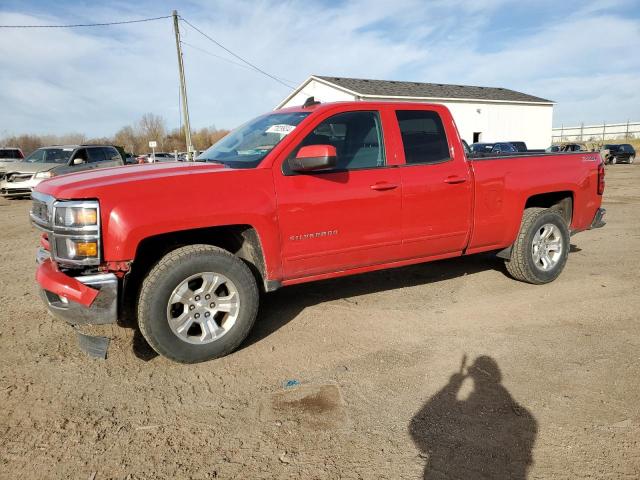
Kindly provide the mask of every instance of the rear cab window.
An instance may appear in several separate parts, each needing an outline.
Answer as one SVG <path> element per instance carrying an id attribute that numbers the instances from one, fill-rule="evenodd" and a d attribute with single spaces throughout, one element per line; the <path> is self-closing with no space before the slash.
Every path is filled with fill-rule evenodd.
<path id="1" fill-rule="evenodd" d="M 451 160 L 447 138 L 442 120 L 436 111 L 424 110 L 396 110 L 396 117 L 401 135 L 406 165 L 415 165 L 434 164 L 446 162 Z"/>
<path id="2" fill-rule="evenodd" d="M 4 149 L 0 149 L 0 160 L 3 159 L 22 159 L 23 157 L 21 151 L 17 149 L 12 149 L 6 148 Z"/>

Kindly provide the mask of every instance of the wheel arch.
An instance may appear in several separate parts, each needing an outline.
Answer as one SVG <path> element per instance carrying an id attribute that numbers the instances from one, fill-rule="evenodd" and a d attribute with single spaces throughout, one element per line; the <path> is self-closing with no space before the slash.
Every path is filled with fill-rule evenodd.
<path id="1" fill-rule="evenodd" d="M 574 192 L 570 190 L 562 190 L 564 191 L 559 191 L 540 193 L 535 194 L 528 197 L 525 202 L 524 209 L 536 207 L 544 208 L 548 208 L 558 212 L 565 220 L 568 226 L 570 226 L 573 218 Z"/>
<path id="2" fill-rule="evenodd" d="M 561 191 L 546 192 L 531 194 L 525 200 L 522 212 L 523 217 L 525 211 L 530 208 L 545 208 L 554 210 L 561 215 L 570 229 L 573 218 L 574 204 L 574 192 L 571 190 L 559 190 Z M 497 252 L 498 257 L 508 260 L 511 258 L 513 244 Z M 518 231 L 521 225 L 518 224 Z M 521 216 L 520 222 L 523 221 Z"/>
<path id="3" fill-rule="evenodd" d="M 279 288 L 279 282 L 268 279 L 263 246 L 258 232 L 253 226 L 246 224 L 236 224 L 166 232 L 150 236 L 143 239 L 138 243 L 130 271 L 126 277 L 121 306 L 125 309 L 134 304 L 141 284 L 146 275 L 161 258 L 171 251 L 183 246 L 197 244 L 206 244 L 219 247 L 241 258 L 247 265 L 255 277 L 257 283 L 263 291 L 271 291 Z"/>

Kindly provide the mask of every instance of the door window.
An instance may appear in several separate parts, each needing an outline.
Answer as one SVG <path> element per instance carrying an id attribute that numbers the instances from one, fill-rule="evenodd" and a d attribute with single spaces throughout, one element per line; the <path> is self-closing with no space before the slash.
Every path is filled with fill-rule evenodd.
<path id="1" fill-rule="evenodd" d="M 404 111 L 395 111 L 401 132 L 406 164 L 428 164 L 439 163 L 450 160 L 448 145 L 444 127 L 439 115 L 435 111 L 419 110 L 408 110 Z"/>
<path id="2" fill-rule="evenodd" d="M 88 149 L 89 155 L 89 162 L 92 163 L 100 162 L 105 161 L 105 156 L 102 148 L 90 148 Z"/>
<path id="3" fill-rule="evenodd" d="M 331 145 L 336 148 L 337 156 L 337 164 L 335 168 L 328 171 L 339 171 L 365 169 L 381 167 L 385 165 L 385 158 L 381 122 L 377 112 L 361 111 L 343 113 L 330 117 L 319 124 L 300 144 L 291 155 L 292 159 L 301 147 L 312 145 Z M 283 169 L 286 174 L 292 174 L 286 161 Z M 314 173 L 326 173 L 326 170 Z"/>
<path id="4" fill-rule="evenodd" d="M 75 164 L 76 160 L 81 160 L 81 162 L 77 163 L 78 164 L 85 163 L 89 161 L 88 159 L 87 150 L 83 148 L 78 150 L 77 150 L 73 157 L 72 165 L 76 164 L 76 162 Z"/>

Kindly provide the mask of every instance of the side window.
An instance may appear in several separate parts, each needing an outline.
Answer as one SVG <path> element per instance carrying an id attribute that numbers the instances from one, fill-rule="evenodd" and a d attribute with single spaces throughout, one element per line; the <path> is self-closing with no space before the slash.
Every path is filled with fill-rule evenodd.
<path id="1" fill-rule="evenodd" d="M 115 148 L 107 147 L 103 147 L 102 149 L 106 160 L 109 161 L 117 161 L 121 160 L 120 154 L 118 152 Z"/>
<path id="2" fill-rule="evenodd" d="M 450 160 L 449 150 L 444 127 L 439 115 L 435 111 L 419 110 L 401 110 L 395 112 L 401 132 L 406 164 L 428 164 L 439 163 Z"/>
<path id="3" fill-rule="evenodd" d="M 88 150 L 89 158 L 89 162 L 92 163 L 100 162 L 105 161 L 105 156 L 102 148 L 90 148 L 86 150 Z"/>
<path id="4" fill-rule="evenodd" d="M 296 155 L 299 149 L 304 146 L 315 145 L 331 145 L 336 148 L 337 156 L 337 163 L 335 170 L 352 170 L 381 167 L 385 165 L 385 159 L 381 121 L 378 113 L 369 111 L 356 111 L 343 113 L 330 117 L 319 124 L 311 133 L 307 135 L 293 152 L 292 157 Z M 287 161 L 284 166 L 285 173 L 289 173 Z"/>

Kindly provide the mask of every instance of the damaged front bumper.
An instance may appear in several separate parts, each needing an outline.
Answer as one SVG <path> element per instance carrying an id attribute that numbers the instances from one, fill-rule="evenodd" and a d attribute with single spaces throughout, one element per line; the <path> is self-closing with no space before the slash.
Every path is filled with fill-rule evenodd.
<path id="1" fill-rule="evenodd" d="M 118 299 L 119 281 L 116 275 L 111 273 L 104 273 L 72 277 L 59 270 L 50 257 L 49 252 L 40 247 L 36 255 L 38 266 L 36 273 L 36 279 L 39 286 L 40 295 L 51 314 L 76 328 L 78 335 L 80 347 L 86 352 L 93 356 L 105 357 L 109 341 L 104 337 L 94 337 L 80 332 L 77 327 L 92 325 L 102 325 L 116 323 L 118 318 Z"/>

